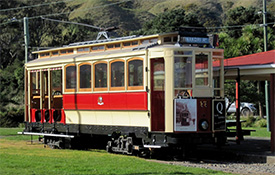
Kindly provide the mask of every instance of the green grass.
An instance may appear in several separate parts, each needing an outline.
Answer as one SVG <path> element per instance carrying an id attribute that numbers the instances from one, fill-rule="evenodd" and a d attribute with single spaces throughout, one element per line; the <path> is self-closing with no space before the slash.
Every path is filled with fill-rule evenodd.
<path id="1" fill-rule="evenodd" d="M 196 174 L 229 174 L 211 170 L 164 164 L 153 162 L 133 156 L 129 156 L 105 153 L 105 151 L 97 150 L 86 151 L 72 150 L 54 150 L 49 148 L 45 148 L 40 144 L 35 144 L 25 143 L 27 141 L 7 140 L 3 137 L 0 141 L 0 162 L 0 174 L 8 175 L 9 174 L 15 175 L 16 174 L 59 174 L 59 175 L 66 174 L 98 174 L 96 175 L 114 174 L 121 175 L 126 174 L 131 175 L 144 174 L 148 175 L 155 174 L 163 174 L 167 175 L 172 174 L 185 174 L 189 175 Z"/>
<path id="2" fill-rule="evenodd" d="M 250 127 L 242 127 L 242 129 L 245 129 L 256 130 L 256 132 L 251 132 L 251 136 L 256 137 L 269 137 L 270 139 L 271 135 L 271 132 L 267 131 L 267 128 Z"/>
<path id="3" fill-rule="evenodd" d="M 246 130 L 244 129 L 253 130 L 257 130 L 254 132 L 252 131 L 250 136 L 255 137 L 263 137 L 267 138 L 269 137 L 270 139 L 271 135 L 271 132 L 267 131 L 267 128 L 253 127 L 242 127 L 242 129 Z M 227 127 L 230 129 L 236 129 L 236 127 Z"/>
<path id="4" fill-rule="evenodd" d="M 25 129 L 23 128 L 0 128 L 0 136 L 5 136 L 3 137 L 7 140 L 31 140 L 31 136 L 29 135 L 19 135 L 16 133 L 21 132 Z M 32 139 L 34 140 L 36 139 L 37 141 L 38 136 L 33 136 Z"/>
<path id="5" fill-rule="evenodd" d="M 25 129 L 23 128 L 0 128 L 0 136 L 6 136 L 17 135 L 18 132 L 21 132 Z"/>

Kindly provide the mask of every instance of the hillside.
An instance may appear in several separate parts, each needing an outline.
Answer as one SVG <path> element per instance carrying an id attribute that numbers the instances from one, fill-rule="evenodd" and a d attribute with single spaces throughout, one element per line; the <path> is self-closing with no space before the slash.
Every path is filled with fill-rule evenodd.
<path id="1" fill-rule="evenodd" d="M 143 23 L 148 20 L 153 18 L 156 15 L 165 11 L 178 8 L 182 8 L 186 10 L 186 12 L 196 12 L 202 16 L 201 21 L 205 26 L 210 25 L 221 25 L 225 15 L 224 14 L 229 10 L 241 6 L 247 7 L 252 6 L 261 8 L 262 4 L 262 0 L 193 0 L 135 0 L 124 2 L 118 5 L 111 6 L 107 6 L 107 4 L 121 2 L 118 0 L 80 0 L 76 1 L 72 1 L 67 3 L 70 9 L 73 9 L 73 12 L 69 16 L 71 20 L 78 18 L 86 18 L 88 17 L 93 19 L 95 25 L 102 27 L 114 26 L 119 26 L 122 30 L 129 31 L 140 29 Z M 273 0 L 269 0 L 268 3 L 269 3 Z"/>

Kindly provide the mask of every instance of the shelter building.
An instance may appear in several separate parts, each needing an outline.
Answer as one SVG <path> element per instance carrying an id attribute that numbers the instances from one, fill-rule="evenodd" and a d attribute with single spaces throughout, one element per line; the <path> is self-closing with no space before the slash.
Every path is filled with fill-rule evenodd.
<path id="1" fill-rule="evenodd" d="M 236 106 L 240 105 L 239 98 L 240 94 L 239 93 L 239 88 L 240 80 L 250 80 L 269 81 L 269 111 L 271 134 L 271 152 L 275 153 L 275 50 L 264 52 L 248 55 L 237 57 L 231 58 L 224 60 L 225 75 L 225 79 L 236 79 Z M 241 114 L 237 108 L 237 136 L 241 133 L 238 131 L 240 128 L 240 118 L 239 114 Z"/>

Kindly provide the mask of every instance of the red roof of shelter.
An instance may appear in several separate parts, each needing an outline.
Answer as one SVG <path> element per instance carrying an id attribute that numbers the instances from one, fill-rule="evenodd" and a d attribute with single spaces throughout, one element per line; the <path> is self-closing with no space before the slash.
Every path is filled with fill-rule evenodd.
<path id="1" fill-rule="evenodd" d="M 238 66 L 255 65 L 273 64 L 275 64 L 275 50 L 271 50 L 271 51 L 264 52 L 248 55 L 237 57 L 226 59 L 224 61 L 224 65 L 225 67 L 234 66 Z"/>

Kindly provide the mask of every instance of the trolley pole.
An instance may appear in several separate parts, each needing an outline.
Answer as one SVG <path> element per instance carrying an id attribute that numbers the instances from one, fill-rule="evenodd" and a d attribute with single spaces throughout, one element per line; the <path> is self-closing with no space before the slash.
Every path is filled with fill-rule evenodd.
<path id="1" fill-rule="evenodd" d="M 28 17 L 24 17 L 23 21 L 24 27 L 24 32 L 25 48 L 25 65 L 28 61 L 28 53 L 29 37 L 28 21 Z M 29 114 L 28 109 L 28 105 L 26 105 L 27 104 L 28 104 L 27 88 L 28 90 L 27 81 L 27 77 L 26 79 L 27 75 L 25 68 L 24 70 L 24 91 L 25 97 L 24 97 L 25 99 L 25 107 L 24 111 L 25 121 L 29 121 L 29 117 L 28 119 Z"/>
<path id="2" fill-rule="evenodd" d="M 25 47 L 25 63 L 29 62 L 28 61 L 28 50 L 29 40 L 29 36 L 28 21 L 28 17 L 24 17 L 23 21 L 24 25 L 24 33 Z"/>
<path id="3" fill-rule="evenodd" d="M 266 0 L 263 0 L 263 18 L 264 40 L 264 51 L 265 53 L 268 49 L 268 40 L 267 33 L 266 16 Z M 268 81 L 265 81 L 265 96 L 266 110 L 267 126 L 267 130 L 270 131 L 269 124 L 269 99 L 268 101 L 269 97 L 269 93 L 268 89 L 269 85 Z"/>

